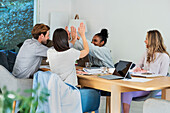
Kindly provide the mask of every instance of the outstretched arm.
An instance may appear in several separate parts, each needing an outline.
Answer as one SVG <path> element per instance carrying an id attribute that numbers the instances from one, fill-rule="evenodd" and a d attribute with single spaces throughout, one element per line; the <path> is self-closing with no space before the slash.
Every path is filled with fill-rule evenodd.
<path id="1" fill-rule="evenodd" d="M 89 52 L 89 48 L 85 35 L 85 25 L 82 23 L 80 23 L 80 28 L 79 26 L 78 31 L 82 39 L 83 43 L 83 48 L 85 49 L 81 50 L 80 57 L 81 58 L 85 57 Z"/>

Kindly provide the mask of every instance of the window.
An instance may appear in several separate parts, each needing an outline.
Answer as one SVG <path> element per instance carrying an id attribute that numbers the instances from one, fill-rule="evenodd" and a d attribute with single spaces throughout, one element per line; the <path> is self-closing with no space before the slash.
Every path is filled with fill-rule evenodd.
<path id="1" fill-rule="evenodd" d="M 2 0 L 2 2 L 0 2 L 0 49 L 4 49 L 8 50 L 15 49 L 15 51 L 18 51 L 19 49 L 17 46 L 18 44 L 23 42 L 24 40 L 32 37 L 31 35 L 31 31 L 33 26 L 33 22 L 34 6 L 34 0 Z"/>

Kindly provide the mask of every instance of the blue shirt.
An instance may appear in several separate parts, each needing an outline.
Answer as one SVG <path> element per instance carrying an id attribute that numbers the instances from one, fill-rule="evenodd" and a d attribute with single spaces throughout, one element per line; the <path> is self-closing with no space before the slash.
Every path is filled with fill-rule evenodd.
<path id="1" fill-rule="evenodd" d="M 89 48 L 89 59 L 93 66 L 94 65 L 102 67 L 106 67 L 113 68 L 114 66 L 113 61 L 112 59 L 110 50 L 105 46 L 99 47 L 100 46 L 96 46 L 88 40 L 87 40 Z M 81 39 L 78 41 L 77 40 L 74 46 L 74 48 L 78 49 L 79 50 L 83 50 L 83 43 Z"/>

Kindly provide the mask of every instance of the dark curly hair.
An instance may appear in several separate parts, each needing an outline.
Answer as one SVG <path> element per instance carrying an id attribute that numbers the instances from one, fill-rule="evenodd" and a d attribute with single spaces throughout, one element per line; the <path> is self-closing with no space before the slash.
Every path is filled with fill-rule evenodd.
<path id="1" fill-rule="evenodd" d="M 100 37 L 101 41 L 100 42 L 104 41 L 103 47 L 107 42 L 108 34 L 108 30 L 106 29 L 102 29 L 100 33 L 95 34 L 95 36 L 96 36 Z"/>

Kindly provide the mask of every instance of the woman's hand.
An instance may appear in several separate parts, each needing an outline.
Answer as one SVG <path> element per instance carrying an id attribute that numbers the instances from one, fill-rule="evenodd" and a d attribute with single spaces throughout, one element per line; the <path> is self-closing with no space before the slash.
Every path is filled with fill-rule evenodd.
<path id="1" fill-rule="evenodd" d="M 73 26 L 71 26 L 71 31 L 72 41 L 76 41 L 77 39 L 77 32 L 75 27 Z"/>
<path id="2" fill-rule="evenodd" d="M 78 29 L 78 31 L 80 35 L 82 38 L 85 37 L 85 25 L 82 23 L 80 23 L 80 25 Z"/>
<path id="3" fill-rule="evenodd" d="M 136 68 L 132 71 L 134 72 L 138 72 L 145 73 L 149 71 L 145 70 L 144 70 L 139 67 Z"/>
<path id="4" fill-rule="evenodd" d="M 89 53 L 89 49 L 87 41 L 85 35 L 85 25 L 82 23 L 80 23 L 80 28 L 79 26 L 78 31 L 82 39 L 83 43 L 83 45 L 84 49 L 82 51 L 81 49 L 80 57 L 78 58 L 83 58 L 84 57 Z"/>
<path id="5" fill-rule="evenodd" d="M 135 72 L 139 72 L 143 70 L 139 67 L 136 68 L 132 71 Z"/>

